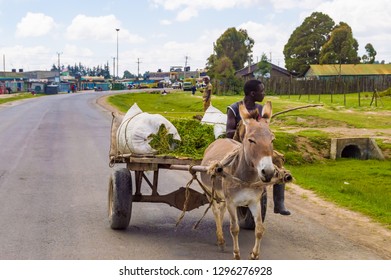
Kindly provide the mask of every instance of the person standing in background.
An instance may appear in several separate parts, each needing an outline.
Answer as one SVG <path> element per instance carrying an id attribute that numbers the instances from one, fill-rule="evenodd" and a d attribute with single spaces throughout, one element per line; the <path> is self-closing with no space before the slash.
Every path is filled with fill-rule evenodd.
<path id="1" fill-rule="evenodd" d="M 206 75 L 203 79 L 204 82 L 206 86 L 205 87 L 203 93 L 203 106 L 205 112 L 211 104 L 212 86 L 210 82 L 210 78 L 207 76 Z"/>

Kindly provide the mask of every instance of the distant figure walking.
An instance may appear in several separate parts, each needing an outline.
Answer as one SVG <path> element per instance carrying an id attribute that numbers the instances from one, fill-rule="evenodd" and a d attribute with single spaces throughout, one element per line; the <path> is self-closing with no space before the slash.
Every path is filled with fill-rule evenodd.
<path id="1" fill-rule="evenodd" d="M 203 82 L 204 80 L 206 86 L 205 86 L 203 94 L 203 106 L 205 112 L 211 104 L 212 86 L 210 82 L 210 78 L 207 76 L 206 75 L 203 79 Z"/>

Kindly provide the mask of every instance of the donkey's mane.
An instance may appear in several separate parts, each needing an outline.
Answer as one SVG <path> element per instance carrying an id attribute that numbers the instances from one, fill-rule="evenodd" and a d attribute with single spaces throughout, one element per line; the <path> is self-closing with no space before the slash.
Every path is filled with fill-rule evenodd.
<path id="1" fill-rule="evenodd" d="M 249 117 L 254 119 L 257 120 L 260 118 L 260 113 L 257 108 L 256 109 L 249 111 Z"/>

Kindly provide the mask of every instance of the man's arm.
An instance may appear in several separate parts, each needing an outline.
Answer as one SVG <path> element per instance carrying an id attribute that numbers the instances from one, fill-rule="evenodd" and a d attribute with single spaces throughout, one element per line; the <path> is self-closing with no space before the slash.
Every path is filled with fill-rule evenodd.
<path id="1" fill-rule="evenodd" d="M 233 139 L 236 129 L 237 125 L 235 116 L 231 109 L 227 109 L 227 116 L 226 133 L 226 137 L 229 138 Z"/>

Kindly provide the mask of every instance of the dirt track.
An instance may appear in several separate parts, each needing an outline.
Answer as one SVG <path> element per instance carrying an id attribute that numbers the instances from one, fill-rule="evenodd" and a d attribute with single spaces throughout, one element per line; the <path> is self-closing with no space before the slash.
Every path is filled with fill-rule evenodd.
<path id="1" fill-rule="evenodd" d="M 294 184 L 287 185 L 286 201 L 287 207 L 292 211 L 294 215 L 302 215 L 307 217 L 320 223 L 329 229 L 336 232 L 347 239 L 353 242 L 368 248 L 375 252 L 384 259 L 391 259 L 391 231 L 367 217 L 358 213 L 338 207 L 334 204 L 320 198 L 311 191 L 303 189 L 299 186 Z M 98 104 L 107 110 L 112 111 L 116 111 L 116 109 L 106 102 L 106 95 L 96 100 Z M 343 129 L 344 136 L 347 136 L 348 130 Z M 358 135 L 358 130 L 349 130 Z M 370 132 L 366 137 L 376 132 Z M 335 128 L 333 132 L 338 132 Z"/>

